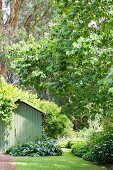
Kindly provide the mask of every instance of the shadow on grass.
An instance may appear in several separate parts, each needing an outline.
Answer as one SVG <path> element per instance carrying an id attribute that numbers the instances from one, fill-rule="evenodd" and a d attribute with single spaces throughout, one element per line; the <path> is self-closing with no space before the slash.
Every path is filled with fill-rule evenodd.
<path id="1" fill-rule="evenodd" d="M 28 157 L 24 158 L 20 157 L 16 158 L 16 162 L 17 170 L 107 170 L 107 168 L 103 167 L 97 166 L 87 161 L 84 161 L 83 159 L 73 156 L 71 153 L 67 152 L 62 156 L 40 157 L 32 157 L 34 158 Z"/>

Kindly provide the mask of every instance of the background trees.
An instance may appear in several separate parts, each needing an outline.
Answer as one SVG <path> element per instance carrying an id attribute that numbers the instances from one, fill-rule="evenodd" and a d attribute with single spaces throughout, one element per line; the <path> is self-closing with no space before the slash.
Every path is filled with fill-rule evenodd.
<path id="1" fill-rule="evenodd" d="M 105 86 L 110 69 L 112 66 L 112 52 L 113 43 L 112 39 L 113 35 L 112 24 L 113 6 L 111 0 L 105 1 L 90 1 L 90 2 L 86 0 L 82 1 L 64 1 L 54 1 L 55 9 L 56 13 L 54 14 L 54 18 L 51 22 L 50 27 L 50 32 L 48 36 L 40 41 L 36 42 L 31 38 L 28 42 L 21 42 L 18 44 L 13 46 L 9 51 L 10 52 L 9 56 L 15 60 L 11 63 L 13 67 L 20 78 L 21 83 L 30 87 L 35 88 L 38 94 L 45 94 L 40 97 L 44 98 L 48 98 L 49 100 L 53 100 L 62 107 L 63 112 L 67 113 L 75 122 L 75 116 L 79 117 L 80 114 L 87 125 L 87 119 L 90 115 L 94 115 L 98 113 L 105 115 L 111 114 L 112 110 L 112 96 L 108 90 L 108 86 Z"/>
<path id="2" fill-rule="evenodd" d="M 37 39 L 39 39 L 41 34 L 43 36 L 45 31 L 48 31 L 48 24 L 51 14 L 51 2 L 50 4 L 49 0 L 34 0 L 36 1 L 28 0 L 29 1 L 23 0 L 0 0 L 0 27 L 1 31 L 0 36 L 0 68 L 1 68 L 0 74 L 4 74 L 4 70 L 2 70 L 2 68 L 4 69 L 4 64 L 7 60 L 4 56 L 7 52 L 7 47 L 12 44 L 24 39 L 24 40 L 28 40 L 27 39 L 31 33 L 35 35 L 37 35 Z"/>
<path id="3" fill-rule="evenodd" d="M 50 11 L 51 5 L 49 1 L 49 0 L 44 1 L 42 0 L 38 0 L 33 1 L 29 0 L 30 1 L 22 0 L 17 0 L 19 1 L 13 0 L 1 0 L 0 3 L 0 16 L 1 20 L 0 24 L 2 28 L 3 27 L 2 33 L 7 33 L 7 31 L 10 35 L 15 34 L 15 32 L 17 28 L 20 29 L 25 28 L 27 34 L 32 33 L 35 28 L 40 21 L 45 20 L 47 17 Z"/>

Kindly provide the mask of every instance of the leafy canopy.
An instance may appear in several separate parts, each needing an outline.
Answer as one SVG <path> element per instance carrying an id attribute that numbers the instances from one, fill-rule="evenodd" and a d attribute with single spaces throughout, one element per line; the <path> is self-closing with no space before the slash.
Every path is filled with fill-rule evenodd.
<path id="1" fill-rule="evenodd" d="M 64 112 L 70 115 L 77 115 L 84 114 L 88 116 L 94 114 L 99 113 L 105 115 L 112 114 L 112 97 L 108 90 L 108 86 L 104 86 L 109 71 L 112 67 L 113 57 L 112 58 L 113 49 L 112 51 L 113 43 L 113 5 L 111 0 L 92 1 L 84 0 L 76 1 L 70 0 L 65 1 L 63 0 L 55 0 L 54 3 L 56 10 L 56 14 L 53 21 L 51 21 L 50 30 L 48 37 L 40 41 L 36 42 L 30 40 L 27 42 L 21 42 L 13 46 L 9 51 L 9 57 L 13 59 L 12 66 L 15 71 L 20 78 L 21 83 L 27 86 L 34 87 L 37 91 L 39 93 L 44 90 L 48 91 L 50 99 L 56 101 L 62 108 Z"/>

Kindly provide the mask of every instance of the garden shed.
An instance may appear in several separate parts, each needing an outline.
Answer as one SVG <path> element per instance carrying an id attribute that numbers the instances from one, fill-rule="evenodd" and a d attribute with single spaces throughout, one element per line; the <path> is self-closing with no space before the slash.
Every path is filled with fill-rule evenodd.
<path id="1" fill-rule="evenodd" d="M 13 115 L 12 116 L 12 128 L 7 127 L 3 121 L 1 119 L 0 122 L 0 152 L 4 152 L 9 148 L 19 143 L 24 143 L 37 140 L 36 139 L 36 138 L 41 137 L 42 133 L 42 119 L 44 115 L 44 113 L 37 109 L 22 101 L 18 100 L 16 103 L 18 104 L 18 106 L 15 110 Z"/>

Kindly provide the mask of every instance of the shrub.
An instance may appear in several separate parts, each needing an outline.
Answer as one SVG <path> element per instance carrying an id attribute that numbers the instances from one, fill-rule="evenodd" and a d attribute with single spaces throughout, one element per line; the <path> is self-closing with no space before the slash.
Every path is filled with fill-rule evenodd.
<path id="1" fill-rule="evenodd" d="M 43 139 L 44 140 L 40 140 L 37 142 L 32 142 L 19 145 L 11 147 L 11 148 L 6 151 L 6 153 L 11 155 L 14 156 L 61 156 L 63 152 L 62 152 L 61 148 L 57 145 L 56 146 L 56 141 L 52 139 L 47 140 Z"/>
<path id="2" fill-rule="evenodd" d="M 47 135 L 53 138 L 57 138 L 58 136 L 62 135 L 66 127 L 68 119 L 66 115 L 59 115 L 57 118 L 56 116 L 51 119 L 50 120 L 45 122 L 45 133 L 49 134 Z"/>
<path id="3" fill-rule="evenodd" d="M 85 141 L 77 141 L 72 147 L 71 152 L 76 156 L 82 157 L 87 151 L 88 149 L 87 142 Z"/>
<path id="4" fill-rule="evenodd" d="M 84 158 L 86 160 L 102 164 L 104 163 L 108 164 L 112 164 L 113 162 L 113 123 L 110 121 L 105 122 L 107 123 L 103 122 L 103 126 L 100 129 L 100 131 L 93 130 L 95 131 L 90 131 L 89 136 L 87 140 L 87 143 L 82 141 L 83 142 L 76 142 L 72 147 L 72 153 L 76 156 L 78 156 Z"/>
<path id="5" fill-rule="evenodd" d="M 95 133 L 92 134 L 89 139 L 89 148 L 88 152 L 84 154 L 83 158 L 87 160 L 99 163 L 113 163 L 113 125 L 111 123 L 107 124 L 104 128 L 104 131 Z"/>

